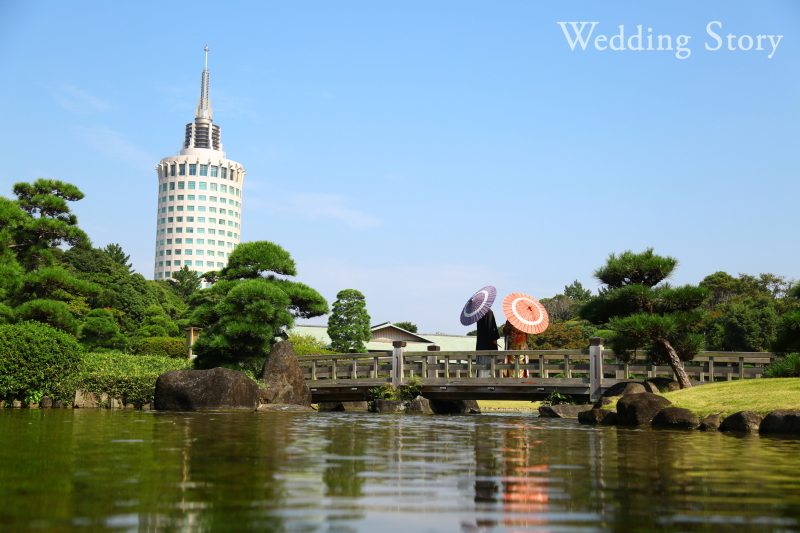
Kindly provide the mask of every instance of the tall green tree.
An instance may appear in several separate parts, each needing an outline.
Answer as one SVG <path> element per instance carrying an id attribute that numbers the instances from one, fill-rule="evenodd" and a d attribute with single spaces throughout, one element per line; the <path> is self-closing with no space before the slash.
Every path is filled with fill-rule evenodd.
<path id="1" fill-rule="evenodd" d="M 403 322 L 397 322 L 392 324 L 397 327 L 405 330 L 412 333 L 418 333 L 418 326 L 409 321 L 405 321 Z"/>
<path id="2" fill-rule="evenodd" d="M 775 306 L 771 298 L 767 296 L 756 298 L 750 298 L 730 305 L 722 317 L 722 324 L 725 346 L 729 350 L 750 352 L 767 351 L 775 339 L 776 331 L 779 319 L 776 313 Z"/>
<path id="3" fill-rule="evenodd" d="M 195 291 L 200 288 L 202 278 L 200 274 L 184 265 L 180 270 L 173 271 L 171 281 L 173 291 L 187 302 Z"/>
<path id="4" fill-rule="evenodd" d="M 594 276 L 609 289 L 606 293 L 584 305 L 580 310 L 581 317 L 595 324 L 609 323 L 616 333 L 609 343 L 618 357 L 623 360 L 629 360 L 635 357 L 637 350 L 643 350 L 653 362 L 669 364 L 676 376 L 681 388 L 692 387 L 681 363 L 693 359 L 702 346 L 702 336 L 698 332 L 702 326 L 704 311 L 700 308 L 710 293 L 707 288 L 688 285 L 677 287 L 662 282 L 671 276 L 678 264 L 678 259 L 656 255 L 651 248 L 641 253 L 626 251 L 618 256 L 612 253 L 607 260 L 605 265 L 594 272 Z"/>
<path id="5" fill-rule="evenodd" d="M 575 280 L 572 284 L 565 286 L 563 295 L 574 301 L 579 302 L 586 302 L 592 298 L 592 294 L 589 289 L 585 289 L 579 281 Z"/>
<path id="6" fill-rule="evenodd" d="M 287 329 L 293 326 L 295 318 L 309 318 L 326 314 L 328 310 L 327 302 L 318 292 L 304 284 L 286 278 L 297 275 L 296 266 L 289 253 L 276 244 L 265 240 L 240 244 L 231 254 L 227 266 L 218 272 L 206 273 L 205 280 L 215 283 L 212 287 L 196 291 L 190 299 L 195 309 L 191 317 L 191 325 L 204 328 L 194 348 L 199 366 L 206 367 L 224 364 L 236 364 L 257 373 L 276 338 L 285 337 Z"/>
<path id="7" fill-rule="evenodd" d="M 128 270 L 131 271 L 132 263 L 128 263 L 130 256 L 125 254 L 121 246 L 117 243 L 108 244 L 103 250 L 112 260 L 119 264 L 123 266 Z"/>
<path id="8" fill-rule="evenodd" d="M 348 353 L 353 352 L 360 353 L 367 352 L 364 343 L 371 339 L 370 317 L 366 310 L 365 298 L 360 291 L 352 289 L 346 289 L 339 292 L 331 314 L 328 321 L 328 335 L 331 339 L 331 348 L 340 353 Z"/>

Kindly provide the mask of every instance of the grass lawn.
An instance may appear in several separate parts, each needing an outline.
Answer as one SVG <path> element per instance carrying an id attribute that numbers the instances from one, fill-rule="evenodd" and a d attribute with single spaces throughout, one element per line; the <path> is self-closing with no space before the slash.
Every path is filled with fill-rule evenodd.
<path id="1" fill-rule="evenodd" d="M 674 406 L 689 409 L 699 416 L 722 412 L 723 416 L 744 410 L 757 411 L 763 415 L 775 409 L 800 409 L 800 378 L 764 378 L 721 382 L 703 385 L 663 394 L 668 399 L 673 402 Z"/>
<path id="2" fill-rule="evenodd" d="M 541 402 L 519 401 L 487 400 L 478 400 L 479 407 L 482 409 L 493 410 L 537 410 Z"/>

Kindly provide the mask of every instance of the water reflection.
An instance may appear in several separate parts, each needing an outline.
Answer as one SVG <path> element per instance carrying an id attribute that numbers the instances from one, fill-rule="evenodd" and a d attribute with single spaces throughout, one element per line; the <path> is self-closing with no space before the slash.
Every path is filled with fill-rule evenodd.
<path id="1" fill-rule="evenodd" d="M 384 415 L 357 413 L 153 413 L 89 410 L 0 411 L 0 526 L 5 530 L 178 532 L 237 531 L 332 532 L 337 531 L 445 531 L 449 532 L 584 531 L 800 531 L 800 440 L 780 437 L 582 426 L 571 420 L 541 420 L 528 415 L 434 416 Z"/>

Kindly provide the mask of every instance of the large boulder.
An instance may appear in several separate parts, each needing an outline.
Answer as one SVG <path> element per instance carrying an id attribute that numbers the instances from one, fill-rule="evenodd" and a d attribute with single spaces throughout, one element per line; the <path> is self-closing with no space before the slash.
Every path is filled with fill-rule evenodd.
<path id="1" fill-rule="evenodd" d="M 709 414 L 702 420 L 698 429 L 705 431 L 714 431 L 719 430 L 721 424 L 721 420 L 720 413 L 713 414 Z"/>
<path id="2" fill-rule="evenodd" d="M 432 411 L 436 414 L 481 414 L 481 410 L 476 400 L 454 400 L 432 399 L 429 400 Z"/>
<path id="3" fill-rule="evenodd" d="M 756 432 L 758 432 L 762 419 L 760 413 L 753 411 L 740 411 L 729 416 L 724 419 L 720 427 L 720 431 Z"/>
<path id="4" fill-rule="evenodd" d="M 620 382 L 613 385 L 602 394 L 603 397 L 616 397 L 647 392 L 644 386 L 638 382 Z"/>
<path id="5" fill-rule="evenodd" d="M 659 391 L 663 391 L 670 392 L 680 389 L 680 384 L 675 380 L 670 378 L 660 377 L 654 377 L 652 378 L 648 378 L 644 383 L 649 383 L 657 387 Z"/>
<path id="6" fill-rule="evenodd" d="M 156 410 L 255 410 L 259 405 L 259 386 L 244 373 L 226 368 L 215 368 L 208 370 L 187 370 L 169 371 L 160 375 L 156 383 L 154 405 Z"/>
<path id="7" fill-rule="evenodd" d="M 580 412 L 578 415 L 578 422 L 585 424 L 594 424 L 613 425 L 616 421 L 616 411 L 612 409 L 591 409 L 591 410 Z M 609 423 L 605 421 L 609 419 Z"/>
<path id="8" fill-rule="evenodd" d="M 658 412 L 662 409 L 671 405 L 670 401 L 663 397 L 652 393 L 643 392 L 636 394 L 629 394 L 622 397 L 617 403 L 617 425 L 628 426 L 636 426 L 650 423 Z"/>
<path id="9" fill-rule="evenodd" d="M 350 412 L 359 411 L 364 412 L 369 411 L 367 401 L 342 401 L 340 402 L 320 402 L 318 405 L 318 412 Z"/>
<path id="10" fill-rule="evenodd" d="M 288 341 L 280 341 L 273 346 L 265 361 L 261 374 L 259 378 L 264 384 L 261 388 L 261 402 L 275 404 L 288 404 L 310 406 L 312 396 L 301 370 L 292 344 Z"/>
<path id="11" fill-rule="evenodd" d="M 591 405 L 552 405 L 550 406 L 540 406 L 538 410 L 540 417 L 557 418 L 578 418 L 579 414 L 582 412 L 593 410 Z"/>
<path id="12" fill-rule="evenodd" d="M 683 408 L 675 407 L 667 407 L 659 411 L 654 417 L 652 421 L 652 427 L 683 429 L 693 429 L 699 427 L 699 421 L 692 411 Z"/>
<path id="13" fill-rule="evenodd" d="M 800 410 L 785 410 L 781 409 L 772 411 L 766 415 L 760 424 L 759 431 L 763 433 L 792 434 L 800 434 Z"/>
<path id="14" fill-rule="evenodd" d="M 601 396 L 595 403 L 593 406 L 593 409 L 601 409 L 606 406 L 611 405 L 615 405 L 619 399 L 619 397 Z"/>
<path id="15" fill-rule="evenodd" d="M 374 412 L 383 413 L 390 413 L 405 412 L 405 403 L 400 400 L 389 400 L 377 399 L 373 401 L 373 408 Z"/>
<path id="16" fill-rule="evenodd" d="M 429 400 L 421 396 L 416 396 L 418 397 L 406 404 L 406 413 L 425 414 L 434 414 L 430 404 Z"/>

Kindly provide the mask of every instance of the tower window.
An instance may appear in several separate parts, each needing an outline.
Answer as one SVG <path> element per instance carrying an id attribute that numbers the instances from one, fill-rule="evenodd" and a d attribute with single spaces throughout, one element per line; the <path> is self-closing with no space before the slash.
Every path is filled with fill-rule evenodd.
<path id="1" fill-rule="evenodd" d="M 211 183 L 210 186 L 210 190 L 213 191 L 217 191 L 218 189 L 218 187 L 216 183 Z M 216 199 L 212 200 L 215 201 L 216 201 Z"/>
<path id="2" fill-rule="evenodd" d="M 195 255 L 204 255 L 204 251 L 199 249 L 195 251 Z"/>
<path id="3" fill-rule="evenodd" d="M 187 222 L 194 222 L 194 217 L 192 216 L 187 216 L 186 219 Z"/>
<path id="4" fill-rule="evenodd" d="M 166 211 L 166 207 L 162 207 L 160 212 L 163 213 L 167 212 Z"/>
<path id="5" fill-rule="evenodd" d="M 211 228 L 209 228 L 208 231 L 208 233 L 212 235 L 216 234 L 216 230 Z M 211 223 L 211 218 L 210 221 Z"/>
<path id="6" fill-rule="evenodd" d="M 175 164 L 171 164 L 170 167 L 170 176 L 174 177 L 176 174 L 176 166 Z"/>
<path id="7" fill-rule="evenodd" d="M 198 195 L 198 200 L 201 201 L 206 201 L 206 196 L 204 195 Z"/>
<path id="8" fill-rule="evenodd" d="M 199 182 L 199 189 L 202 190 L 207 190 L 207 182 Z"/>
<path id="9" fill-rule="evenodd" d="M 185 241 L 186 244 L 193 244 L 193 239 L 191 238 L 186 238 Z"/>
<path id="10" fill-rule="evenodd" d="M 195 266 L 201 266 L 202 268 L 203 264 L 203 261 L 195 261 Z"/>
<path id="11" fill-rule="evenodd" d="M 176 216 L 176 221 L 180 223 L 181 222 L 183 222 L 183 218 L 182 216 L 178 216 L 177 218 Z"/>
<path id="12" fill-rule="evenodd" d="M 218 175 L 218 166 L 211 166 L 211 177 L 217 177 Z"/>
<path id="13" fill-rule="evenodd" d="M 181 181 L 179 181 L 178 184 L 178 188 L 179 190 L 183 190 L 185 187 L 185 182 Z"/>
<path id="14" fill-rule="evenodd" d="M 186 249 L 184 252 L 185 255 L 192 255 L 192 250 L 190 249 Z"/>
<path id="15" fill-rule="evenodd" d="M 195 189 L 196 182 L 192 181 L 189 181 L 188 184 L 188 189 L 193 190 Z"/>
<path id="16" fill-rule="evenodd" d="M 197 240 L 196 238 L 196 243 L 199 244 L 204 244 L 204 239 L 200 238 L 198 238 Z"/>
<path id="17" fill-rule="evenodd" d="M 209 207 L 209 212 L 214 213 L 218 212 L 217 211 L 217 208 L 213 207 Z"/>
<path id="18" fill-rule="evenodd" d="M 179 201 L 183 201 L 184 199 L 184 195 L 177 195 L 177 200 Z"/>
<path id="19" fill-rule="evenodd" d="M 175 190 L 175 182 L 170 182 L 169 186 L 169 190 Z"/>
<path id="20" fill-rule="evenodd" d="M 212 261 L 207 261 L 205 266 L 212 267 L 214 266 L 214 262 Z"/>
<path id="21" fill-rule="evenodd" d="M 183 228 L 182 227 L 178 227 L 177 229 L 176 227 L 176 233 L 181 233 L 183 232 Z"/>
<path id="22" fill-rule="evenodd" d="M 184 162 L 183 164 L 179 164 L 179 175 L 181 176 L 186 175 L 186 165 Z"/>
<path id="23" fill-rule="evenodd" d="M 227 234 L 228 237 L 232 237 L 232 232 L 228 231 Z"/>
<path id="24" fill-rule="evenodd" d="M 164 183 L 161 187 L 160 192 L 166 192 L 167 188 L 167 183 Z"/>
<path id="25" fill-rule="evenodd" d="M 197 217 L 197 222 L 200 223 L 205 223 L 205 217 Z"/>
<path id="26" fill-rule="evenodd" d="M 220 186 L 220 192 L 223 193 L 227 193 L 227 186 L 223 184 L 223 185 Z"/>
<path id="27" fill-rule="evenodd" d="M 208 174 L 208 165 L 202 164 L 200 166 L 200 176 L 207 176 Z"/>
<path id="28" fill-rule="evenodd" d="M 180 205 L 178 206 L 177 207 L 177 211 L 182 211 L 184 210 L 184 206 Z"/>
<path id="29" fill-rule="evenodd" d="M 172 245 L 173 241 L 172 239 L 167 239 L 166 241 L 167 245 Z"/>
<path id="30" fill-rule="evenodd" d="M 187 200 L 190 201 L 194 201 L 195 199 L 195 195 L 187 195 Z"/>
<path id="31" fill-rule="evenodd" d="M 221 178 L 223 179 L 227 179 L 227 168 L 223 167 L 221 170 Z"/>
<path id="32" fill-rule="evenodd" d="M 176 199 L 175 198 L 174 195 L 170 195 L 169 197 L 169 201 L 172 202 Z"/>
<path id="33" fill-rule="evenodd" d="M 192 176 L 197 175 L 197 164 L 189 164 L 189 175 Z"/>
<path id="34" fill-rule="evenodd" d="M 197 228 L 197 233 L 203 234 L 204 232 L 205 234 L 205 228 Z"/>
<path id="35" fill-rule="evenodd" d="M 194 211 L 194 206 L 190 206 L 192 205 L 188 206 L 187 207 L 187 211 Z"/>
<path id="36" fill-rule="evenodd" d="M 174 219 L 174 217 L 167 217 L 168 224 L 169 223 L 173 223 Z"/>
<path id="37" fill-rule="evenodd" d="M 169 212 L 173 212 L 174 210 L 174 206 L 169 206 L 168 209 Z"/>
<path id="38" fill-rule="evenodd" d="M 216 218 L 209 218 L 209 223 L 216 223 Z"/>

